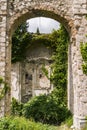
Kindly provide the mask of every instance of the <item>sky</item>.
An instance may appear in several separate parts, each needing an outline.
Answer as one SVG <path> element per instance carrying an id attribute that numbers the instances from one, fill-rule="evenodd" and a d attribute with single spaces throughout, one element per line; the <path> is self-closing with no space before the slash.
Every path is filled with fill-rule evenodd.
<path id="1" fill-rule="evenodd" d="M 59 21 L 58 23 L 57 21 L 50 18 L 41 17 L 37 17 L 35 18 L 34 18 L 27 20 L 27 23 L 29 23 L 29 26 L 28 31 L 31 32 L 36 33 L 37 29 L 38 27 L 40 32 L 41 33 L 51 33 L 53 29 L 58 30 L 60 23 L 59 25 Z"/>

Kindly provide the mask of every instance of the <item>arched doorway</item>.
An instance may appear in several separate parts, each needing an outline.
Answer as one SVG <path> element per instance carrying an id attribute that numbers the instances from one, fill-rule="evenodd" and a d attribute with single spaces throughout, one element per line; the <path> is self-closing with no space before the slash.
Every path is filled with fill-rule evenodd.
<path id="1" fill-rule="evenodd" d="M 70 38 L 70 40 L 72 40 L 72 36 L 71 34 L 73 30 L 73 21 L 71 17 L 70 19 L 70 16 L 65 14 L 64 16 L 62 10 L 60 10 L 57 8 L 55 8 L 55 4 L 53 4 L 49 5 L 49 9 L 46 3 L 44 6 L 39 6 L 38 4 L 34 5 L 34 8 L 32 4 L 29 8 L 28 10 L 27 5 L 28 4 L 24 4 L 26 5 L 23 9 L 22 11 L 22 8 L 19 12 L 16 10 L 13 11 L 12 9 L 10 10 L 9 11 L 10 16 L 8 16 L 7 23 L 7 38 L 6 36 L 7 41 L 6 56 L 6 78 L 7 82 L 9 82 L 11 77 L 11 48 L 12 36 L 17 27 L 21 24 L 23 24 L 21 23 L 27 20 L 27 19 L 35 17 L 40 16 L 48 17 L 56 20 L 63 24 L 67 31 L 68 31 Z M 73 113 L 73 106 L 72 104 L 74 103 L 71 103 L 73 99 L 73 92 L 72 81 L 73 83 L 71 76 L 72 78 L 72 71 L 70 71 L 71 69 L 71 56 L 72 55 L 68 54 L 69 58 L 68 68 L 69 68 L 68 74 L 69 78 L 68 78 L 69 80 L 68 85 L 69 89 L 67 90 L 69 90 L 68 95 L 68 104 L 69 108 Z M 6 106 L 5 112 L 9 111 L 9 106 L 10 100 L 9 102 Z M 9 100 L 10 98 L 9 94 L 6 98 L 6 102 L 7 101 L 9 97 Z M 71 53 L 71 47 L 69 47 L 70 49 L 69 48 L 69 53 Z"/>
<path id="2" fill-rule="evenodd" d="M 21 15 L 20 13 L 16 13 L 15 16 L 11 17 L 9 20 L 9 22 L 12 24 L 10 24 L 8 33 L 9 41 L 10 45 L 9 43 L 9 51 L 10 53 L 8 54 L 9 56 L 7 57 L 12 57 L 11 56 L 11 41 L 12 35 L 13 33 L 20 24 L 30 18 L 33 18 L 38 16 L 42 16 L 51 18 L 56 20 L 60 22 L 64 25 L 68 32 L 70 37 L 71 37 L 72 28 L 71 27 L 72 20 L 68 19 L 70 18 L 65 18 L 59 14 L 55 14 L 58 12 L 54 13 L 56 12 L 52 10 L 52 11 L 47 10 L 47 7 L 46 10 L 38 9 L 38 6 L 37 9 L 31 9 L 24 12 L 22 11 Z M 72 80 L 71 76 L 72 77 L 71 61 L 71 45 L 69 45 L 68 58 L 68 87 L 67 92 L 68 90 L 68 105 L 69 109 L 73 112 L 73 105 L 72 101 L 73 103 L 73 97 L 74 99 L 73 94 Z M 12 60 L 9 58 L 10 62 Z"/>
<path id="3" fill-rule="evenodd" d="M 40 75 L 39 76 L 38 75 L 36 76 L 36 73 L 38 73 L 38 68 L 41 69 L 39 68 L 39 64 L 38 63 L 36 63 L 36 66 L 34 66 L 34 63 L 30 65 L 33 67 L 31 70 L 31 71 L 28 70 L 31 68 L 28 63 L 28 68 L 25 67 L 25 66 L 23 67 L 25 69 L 26 68 L 26 73 L 24 77 L 26 77 L 26 84 L 28 84 L 28 86 L 30 86 L 28 83 L 28 82 L 30 83 L 30 81 L 33 79 L 33 77 L 35 77 L 36 81 L 34 80 L 34 88 L 36 84 L 36 90 L 38 90 L 39 86 L 38 82 L 35 82 L 38 81 L 38 77 L 39 77 L 39 79 L 42 79 L 43 76 L 42 73 L 40 69 L 40 73 L 39 73 Z M 33 62 L 35 62 L 35 60 L 34 60 L 34 55 L 37 56 L 37 54 L 36 51 L 33 52 L 32 47 L 31 50 L 29 51 L 29 53 L 32 56 L 32 59 L 31 58 L 29 58 L 28 62 L 30 62 L 31 61 L 31 64 L 33 59 Z M 44 52 L 44 55 L 46 51 L 46 48 L 45 49 L 43 48 L 43 50 L 40 52 L 40 50 L 39 51 L 37 47 L 38 45 L 35 46 L 35 50 L 37 50 L 40 53 L 40 61 L 41 61 L 41 57 L 42 57 L 41 52 Z M 27 94 L 28 93 L 28 89 L 27 89 L 27 93 L 23 96 L 23 99 L 28 97 L 27 96 L 29 96 Z M 39 59 L 35 57 L 36 60 L 38 60 L 37 62 L 39 62 Z M 35 74 L 34 76 L 32 76 L 32 74 Z M 61 101 L 63 102 L 63 97 Z M 22 88 L 24 87 L 24 83 L 23 83 L 23 87 Z M 45 81 L 43 85 L 45 85 Z M 58 36 L 56 37 L 56 40 Z M 40 44 L 39 44 L 39 47 L 40 47 Z M 33 70 L 33 73 L 32 73 L 32 70 Z M 63 85 L 63 86 L 66 86 L 66 85 Z M 55 42 L 53 44 L 55 44 Z M 66 41 L 65 43 L 67 43 Z M 59 82 L 57 81 L 57 83 Z M 45 86 L 43 86 L 45 88 Z M 25 88 L 24 90 L 26 90 Z M 29 92 L 31 91 L 29 90 Z M 63 96 L 65 95 L 63 94 Z M 27 45 L 27 44 L 24 44 Z M 41 49 L 41 48 L 38 48 Z M 36 42 L 35 43 L 36 44 Z M 62 71 L 62 69 L 61 70 Z M 39 91 L 40 92 L 40 90 Z M 39 34 L 40 35 L 40 34 Z M 62 36 L 63 36 L 63 35 Z M 43 40 L 44 41 L 44 40 Z M 50 43 L 49 43 L 50 44 Z M 64 49 L 65 50 L 65 49 Z M 63 51 L 63 50 L 62 51 Z M 35 54 L 34 53 L 35 53 Z M 62 54 L 61 55 L 62 55 Z M 60 56 L 61 57 L 61 56 Z M 23 73 L 22 73 L 23 74 Z M 41 73 L 41 74 L 40 73 Z M 65 75 L 65 74 L 64 75 Z M 43 91 L 44 91 L 44 90 Z M 24 92 L 24 91 L 23 91 Z M 58 95 L 57 95 L 58 96 Z M 25 97 L 26 96 L 26 97 Z M 23 100 L 22 101 L 23 101 Z"/>
<path id="4" fill-rule="evenodd" d="M 0 35 L 0 57 L 1 62 L 0 65 L 0 72 L 1 76 L 5 79 L 6 83 L 7 81 L 10 85 L 11 69 L 11 40 L 13 32 L 16 30 L 17 26 L 21 24 L 21 23 L 29 18 L 35 17 L 38 16 L 43 16 L 52 18 L 58 21 L 64 25 L 68 32 L 70 36 L 70 43 L 68 57 L 69 55 L 68 61 L 69 59 L 68 68 L 68 91 L 69 107 L 71 103 L 74 107 L 74 124 L 76 128 L 79 128 L 84 124 L 85 120 L 85 115 L 87 115 L 87 109 L 86 111 L 87 105 L 87 100 L 85 94 L 86 96 L 87 90 L 86 88 L 87 84 L 87 76 L 84 75 L 82 69 L 81 64 L 82 66 L 82 59 L 80 51 L 80 43 L 82 42 L 86 42 L 87 37 L 86 39 L 87 27 L 86 29 L 87 24 L 86 13 L 87 15 L 86 1 L 80 1 L 72 0 L 66 1 L 68 0 L 62 1 L 63 0 L 58 1 L 52 0 L 50 2 L 47 0 L 42 0 L 38 1 L 34 0 L 22 0 L 24 1 L 18 0 L 9 1 L 5 0 L 1 0 L 0 2 L 2 6 L 2 8 L 0 8 L 0 19 L 1 27 L 0 25 L 1 30 Z M 2 109 L 2 111 L 0 115 L 4 115 L 5 113 L 9 112 L 10 100 L 10 94 L 6 94 L 8 95 L 5 97 L 1 103 Z M 72 92 L 74 88 L 74 97 L 72 96 Z M 74 100 L 73 104 L 71 98 L 71 96 Z"/>

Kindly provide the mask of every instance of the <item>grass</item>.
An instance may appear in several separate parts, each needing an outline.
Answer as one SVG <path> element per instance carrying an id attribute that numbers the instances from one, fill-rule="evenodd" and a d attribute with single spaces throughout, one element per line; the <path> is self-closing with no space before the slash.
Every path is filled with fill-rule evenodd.
<path id="1" fill-rule="evenodd" d="M 67 127 L 68 126 L 64 124 L 58 127 L 56 126 L 46 125 L 48 124 L 37 123 L 33 121 L 28 121 L 30 120 L 23 118 L 25 117 L 11 117 L 13 116 L 9 117 L 0 118 L 0 130 L 71 130 Z"/>

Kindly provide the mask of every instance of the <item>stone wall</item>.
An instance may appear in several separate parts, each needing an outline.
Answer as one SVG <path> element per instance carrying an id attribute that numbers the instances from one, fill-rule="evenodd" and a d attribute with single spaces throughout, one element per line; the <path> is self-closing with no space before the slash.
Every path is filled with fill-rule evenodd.
<path id="1" fill-rule="evenodd" d="M 63 23 L 67 30 L 71 28 L 70 27 L 72 23 L 73 13 L 72 14 L 73 4 L 73 0 L 58 0 L 60 1 L 52 0 L 38 0 L 40 1 L 34 0 L 26 0 L 28 1 L 24 0 L 22 1 L 18 0 L 14 0 L 10 2 L 9 3 L 9 13 L 10 19 L 9 19 L 10 24 L 9 29 L 12 33 L 16 27 L 17 28 L 18 25 L 24 21 L 30 18 L 36 17 L 39 16 L 43 16 L 52 18 L 62 23 Z"/>
<path id="2" fill-rule="evenodd" d="M 72 43 L 73 43 L 71 47 L 72 55 L 71 53 L 72 63 L 72 72 L 73 72 L 72 74 L 73 78 L 74 98 L 74 123 L 75 127 L 81 128 L 84 124 L 86 122 L 85 118 L 87 114 L 87 97 L 86 99 L 87 91 L 87 76 L 83 74 L 82 67 L 82 62 L 83 62 L 81 54 L 80 47 L 81 42 L 85 43 L 86 41 L 87 43 L 86 33 L 87 35 L 87 30 L 86 25 L 87 27 L 87 21 L 86 17 L 87 13 L 87 2 L 86 0 L 82 1 L 83 0 L 77 0 L 79 1 L 74 0 L 74 6 L 73 10 L 74 16 L 74 25 L 76 29 L 76 32 L 74 37 L 76 38 L 72 39 Z"/>
<path id="3" fill-rule="evenodd" d="M 86 99 L 87 91 L 87 77 L 84 73 L 83 75 L 82 65 L 82 61 L 83 63 L 81 55 L 80 46 L 81 42 L 85 43 L 86 41 L 87 43 L 86 33 L 87 35 L 87 27 L 86 29 L 87 24 L 87 20 L 85 15 L 80 16 L 76 15 L 75 18 L 75 25 L 77 28 L 77 34 L 75 36 L 76 40 L 72 45 L 72 66 L 73 76 L 73 80 L 74 96 L 74 118 L 75 116 L 74 120 L 75 119 L 74 123 L 76 127 L 78 125 L 80 129 L 80 126 L 84 124 L 85 120 L 85 116 L 87 115 L 87 97 Z M 78 25 L 77 23 L 78 20 Z"/>
<path id="4" fill-rule="evenodd" d="M 86 107 L 87 109 L 87 97 L 86 99 L 87 91 L 87 76 L 84 75 L 82 69 L 81 64 L 82 66 L 82 59 L 80 51 L 80 43 L 82 42 L 86 42 L 87 40 L 86 36 L 85 36 L 87 32 L 87 21 L 86 17 L 87 13 L 87 1 L 85 0 L 58 0 L 60 1 L 54 0 L 38 0 L 40 1 L 34 0 L 0 0 L 0 74 L 4 79 L 10 83 L 10 73 L 11 65 L 10 67 L 11 61 L 11 38 L 14 31 L 17 27 L 19 25 L 24 21 L 30 18 L 38 16 L 44 16 L 52 18 L 62 23 L 68 31 L 70 36 L 70 46 L 69 50 L 68 75 L 68 104 L 71 111 L 72 109 L 74 116 L 74 125 L 76 128 L 80 128 L 84 123 L 87 112 Z M 10 93 L 1 103 L 2 108 L 3 108 L 1 113 L 0 111 L 0 115 L 4 115 L 10 109 L 6 109 L 10 106 L 8 102 L 10 98 Z"/>
<path id="5" fill-rule="evenodd" d="M 3 77 L 4 81 L 5 79 L 5 75 L 6 77 L 5 72 L 5 68 L 6 62 L 5 64 L 6 60 L 5 62 L 6 53 L 5 55 L 6 45 L 6 23 L 7 9 L 7 4 L 6 0 L 1 0 L 0 3 L 0 76 Z M 4 115 L 5 113 L 5 100 L 3 99 L 0 103 L 1 110 L 0 111 L 0 117 Z M 2 86 L 0 86 L 0 91 L 2 88 Z"/>

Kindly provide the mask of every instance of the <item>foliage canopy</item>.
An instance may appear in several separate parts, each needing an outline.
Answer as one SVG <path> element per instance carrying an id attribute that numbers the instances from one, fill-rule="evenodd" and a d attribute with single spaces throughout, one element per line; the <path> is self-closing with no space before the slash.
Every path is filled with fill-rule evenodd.
<path id="1" fill-rule="evenodd" d="M 13 63 L 19 61 L 23 61 L 25 59 L 26 55 L 25 55 L 27 47 L 30 43 L 32 36 L 31 34 L 27 32 L 27 26 L 25 22 L 24 24 L 20 25 L 16 31 L 15 32 L 12 38 L 12 61 Z"/>

